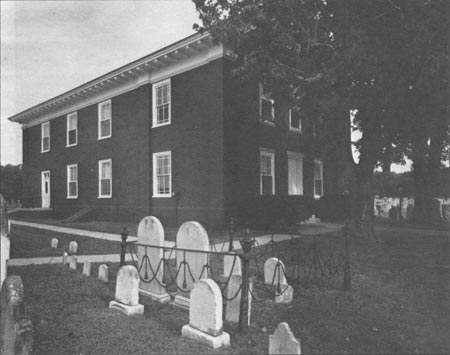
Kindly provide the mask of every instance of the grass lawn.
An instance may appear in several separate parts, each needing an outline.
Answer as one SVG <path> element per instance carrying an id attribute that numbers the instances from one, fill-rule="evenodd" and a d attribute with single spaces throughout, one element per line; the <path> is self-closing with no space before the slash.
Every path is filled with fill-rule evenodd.
<path id="1" fill-rule="evenodd" d="M 272 333 L 280 321 L 288 322 L 295 336 L 301 340 L 303 353 L 381 354 L 418 353 L 450 353 L 449 335 L 449 240 L 445 233 L 428 235 L 425 229 L 421 235 L 411 235 L 401 230 L 380 233 L 383 242 L 376 245 L 364 242 L 355 242 L 352 246 L 352 289 L 349 293 L 337 289 L 314 286 L 302 287 L 295 285 L 294 301 L 287 305 L 276 305 L 270 301 L 252 304 L 251 328 L 247 334 L 240 335 L 235 324 L 225 323 L 224 328 L 231 336 L 231 348 L 214 350 L 180 337 L 181 327 L 189 322 L 188 312 L 169 305 L 146 304 L 145 317 L 130 318 L 108 309 L 109 301 L 114 298 L 115 277 L 118 265 L 110 264 L 110 282 L 104 285 L 95 278 L 81 275 L 81 268 L 76 272 L 60 265 L 31 266 L 10 268 L 7 273 L 21 275 L 24 281 L 28 314 L 35 326 L 35 354 L 117 354 L 172 353 L 206 353 L 259 354 L 268 352 L 268 335 Z M 98 265 L 94 265 L 92 274 L 96 276 Z"/>
<path id="2" fill-rule="evenodd" d="M 11 258 L 51 257 L 52 256 L 62 256 L 64 252 L 68 252 L 70 240 L 78 242 L 78 250 L 77 255 L 113 254 L 120 254 L 120 242 L 116 242 L 76 235 L 72 235 L 34 228 L 11 224 Z M 58 248 L 51 248 L 51 239 L 56 237 L 59 241 Z"/>

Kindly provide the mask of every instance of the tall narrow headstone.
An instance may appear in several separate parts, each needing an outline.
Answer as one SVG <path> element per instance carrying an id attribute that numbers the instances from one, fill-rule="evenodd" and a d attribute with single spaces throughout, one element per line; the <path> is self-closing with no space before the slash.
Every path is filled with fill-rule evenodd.
<path id="1" fill-rule="evenodd" d="M 18 276 L 14 275 L 7 278 L 4 282 L 1 291 L 1 302 L 0 341 L 0 354 L 31 354 L 33 349 L 33 337 L 32 324 L 30 320 L 26 319 L 26 314 L 24 298 L 24 292 L 22 279 Z"/>
<path id="2" fill-rule="evenodd" d="M 125 265 L 120 268 L 117 276 L 115 296 L 115 300 L 110 302 L 109 308 L 117 310 L 129 316 L 131 315 L 144 314 L 144 306 L 139 303 L 139 280 L 140 280 L 138 272 L 134 266 L 130 265 Z"/>
<path id="3" fill-rule="evenodd" d="M 90 276 L 91 272 L 91 262 L 86 260 L 85 262 L 84 260 L 83 267 L 83 275 Z"/>
<path id="4" fill-rule="evenodd" d="M 269 335 L 269 354 L 301 354 L 300 342 L 296 339 L 290 329 L 288 324 L 282 321 L 278 326 L 273 335 Z"/>
<path id="5" fill-rule="evenodd" d="M 51 248 L 58 248 L 58 239 L 56 238 L 52 238 L 51 243 Z"/>
<path id="6" fill-rule="evenodd" d="M 140 222 L 138 228 L 138 244 L 158 246 L 162 248 L 152 247 L 138 246 L 138 265 L 140 277 L 139 290 L 142 296 L 146 296 L 161 303 L 166 303 L 170 301 L 170 297 L 163 282 L 164 270 L 164 264 L 163 259 L 164 251 L 163 247 L 165 238 L 164 229 L 159 219 L 153 216 L 146 216 Z"/>
<path id="7" fill-rule="evenodd" d="M 237 323 L 239 320 L 241 297 L 242 293 L 240 289 L 242 282 L 242 276 L 238 275 L 232 275 L 228 283 L 226 290 L 226 302 L 225 319 L 228 321 Z M 251 305 L 251 295 L 253 284 L 251 279 L 249 284 L 248 301 L 248 325 L 250 325 Z"/>
<path id="8" fill-rule="evenodd" d="M 184 308 L 189 308 L 189 293 L 192 289 L 195 282 L 202 278 L 207 278 L 208 274 L 206 266 L 208 263 L 208 254 L 204 252 L 210 251 L 209 239 L 206 231 L 199 222 L 185 222 L 179 229 L 176 238 L 176 245 L 178 249 L 185 249 L 203 251 L 203 252 L 194 252 L 177 250 L 176 256 L 177 260 L 177 270 L 180 270 L 177 277 L 177 286 L 183 290 L 175 296 L 175 304 Z"/>
<path id="9" fill-rule="evenodd" d="M 240 257 L 236 254 L 235 256 L 229 255 L 224 255 L 224 275 L 225 277 L 229 277 L 231 275 L 242 275 L 242 272 L 241 261 Z"/>
<path id="10" fill-rule="evenodd" d="M 76 255 L 71 255 L 69 258 L 69 267 L 74 270 L 77 270 L 77 259 Z"/>
<path id="11" fill-rule="evenodd" d="M 63 254 L 62 261 L 63 265 L 66 265 L 68 261 L 67 258 L 68 260 L 68 256 L 67 252 L 64 252 Z"/>
<path id="12" fill-rule="evenodd" d="M 105 264 L 101 264 L 99 267 L 98 274 L 98 278 L 103 282 L 107 283 L 108 281 L 108 266 Z"/>
<path id="13" fill-rule="evenodd" d="M 223 331 L 222 306 L 222 297 L 220 289 L 216 283 L 211 279 L 205 278 L 196 282 L 191 292 L 189 316 L 189 325 L 182 326 L 182 336 L 199 341 L 215 349 L 224 346 L 230 346 L 230 338 L 229 334 Z"/>
<path id="14" fill-rule="evenodd" d="M 9 235 L 8 218 L 7 213 L 6 202 L 0 193 L 0 244 L 1 242 L 0 249 L 0 288 L 7 276 L 7 261 L 10 257 L 10 242 Z"/>
<path id="15" fill-rule="evenodd" d="M 78 251 L 78 243 L 74 241 L 71 241 L 69 244 L 69 254 L 76 254 Z"/>
<path id="16" fill-rule="evenodd" d="M 265 284 L 270 285 L 277 286 L 278 284 L 282 285 L 287 284 L 287 280 L 283 271 L 284 269 L 285 271 L 283 262 L 277 258 L 274 257 L 267 259 L 264 265 L 264 276 Z"/>
<path id="17" fill-rule="evenodd" d="M 7 210 L 6 202 L 3 197 L 1 193 L 0 196 L 0 236 L 3 237 L 9 238 L 9 226 Z"/>

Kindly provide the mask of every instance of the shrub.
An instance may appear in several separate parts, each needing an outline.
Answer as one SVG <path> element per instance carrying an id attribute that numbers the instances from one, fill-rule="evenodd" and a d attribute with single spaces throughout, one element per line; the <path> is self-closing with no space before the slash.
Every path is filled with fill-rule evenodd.
<path id="1" fill-rule="evenodd" d="M 350 218 L 351 214 L 350 197 L 349 195 L 335 194 L 328 194 L 330 195 L 325 195 L 317 201 L 316 212 L 318 217 L 324 220 L 330 221 L 343 220 Z"/>

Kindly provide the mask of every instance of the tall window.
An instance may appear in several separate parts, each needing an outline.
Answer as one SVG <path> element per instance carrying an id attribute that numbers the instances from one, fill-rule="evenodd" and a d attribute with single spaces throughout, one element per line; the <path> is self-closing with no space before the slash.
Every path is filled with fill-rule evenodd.
<path id="1" fill-rule="evenodd" d="M 260 195 L 274 195 L 275 191 L 274 160 L 274 152 L 270 150 L 262 149 L 260 151 Z"/>
<path id="2" fill-rule="evenodd" d="M 46 122 L 41 124 L 41 152 L 46 152 L 50 151 L 50 122 Z"/>
<path id="3" fill-rule="evenodd" d="M 66 142 L 67 147 L 73 146 L 77 145 L 77 112 L 67 115 L 67 144 Z"/>
<path id="4" fill-rule="evenodd" d="M 271 95 L 267 90 L 266 92 L 266 87 L 262 84 L 259 85 L 260 95 L 260 120 L 263 122 L 267 123 L 274 124 L 275 117 L 274 106 L 274 101 L 271 97 Z"/>
<path id="5" fill-rule="evenodd" d="M 108 198 L 112 197 L 112 160 L 110 159 L 106 159 L 108 160 L 103 160 L 99 161 L 99 197 L 102 198 Z"/>
<path id="6" fill-rule="evenodd" d="M 103 102 L 98 105 L 98 139 L 102 139 L 111 137 L 111 127 L 112 119 L 111 100 L 110 100 Z"/>
<path id="7" fill-rule="evenodd" d="M 289 111 L 289 126 L 291 131 L 297 132 L 301 132 L 302 130 L 302 124 L 299 110 L 291 109 Z"/>
<path id="8" fill-rule="evenodd" d="M 314 162 L 314 197 L 316 198 L 320 198 L 323 194 L 323 162 L 320 160 L 316 159 Z"/>
<path id="9" fill-rule="evenodd" d="M 288 152 L 288 191 L 289 195 L 303 195 L 303 155 L 299 153 Z"/>
<path id="10" fill-rule="evenodd" d="M 77 164 L 67 165 L 67 198 L 78 198 L 78 168 Z"/>
<path id="11" fill-rule="evenodd" d="M 172 174 L 171 163 L 171 151 L 153 153 L 153 197 L 171 197 L 172 193 L 172 183 L 171 178 Z"/>
<path id="12" fill-rule="evenodd" d="M 155 127 L 170 124 L 171 122 L 171 85 L 170 78 L 153 85 L 153 127 Z"/>

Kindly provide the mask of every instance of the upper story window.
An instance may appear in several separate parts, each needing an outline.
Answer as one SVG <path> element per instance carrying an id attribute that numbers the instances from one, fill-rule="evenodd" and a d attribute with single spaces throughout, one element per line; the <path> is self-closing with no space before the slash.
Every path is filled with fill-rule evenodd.
<path id="1" fill-rule="evenodd" d="M 295 109 L 290 109 L 289 112 L 289 125 L 290 131 L 298 132 L 302 132 L 302 123 L 300 115 L 300 111 Z"/>
<path id="2" fill-rule="evenodd" d="M 264 149 L 260 149 L 260 195 L 275 195 L 275 177 L 274 173 L 275 169 L 275 161 L 274 152 L 270 150 Z"/>
<path id="3" fill-rule="evenodd" d="M 98 105 L 98 139 L 103 139 L 111 137 L 112 114 L 111 105 L 111 100 L 110 100 L 103 102 Z"/>
<path id="4" fill-rule="evenodd" d="M 171 151 L 153 153 L 153 197 L 172 197 L 172 188 L 171 155 Z"/>
<path id="5" fill-rule="evenodd" d="M 323 194 L 323 163 L 320 159 L 315 159 L 314 162 L 314 196 L 315 198 L 319 198 L 324 195 Z"/>
<path id="6" fill-rule="evenodd" d="M 41 124 L 41 152 L 46 152 L 50 151 L 50 122 L 46 122 Z"/>
<path id="7" fill-rule="evenodd" d="M 260 95 L 260 120 L 273 126 L 275 118 L 274 101 L 271 96 L 270 92 L 267 91 L 265 86 L 264 85 L 260 83 L 259 85 Z"/>
<path id="8" fill-rule="evenodd" d="M 167 125 L 171 123 L 171 83 L 170 79 L 166 79 L 166 80 L 153 84 L 153 119 L 152 126 L 155 127 L 160 126 Z"/>
<path id="9" fill-rule="evenodd" d="M 67 165 L 67 198 L 71 199 L 75 199 L 78 198 L 78 166 L 77 164 Z"/>
<path id="10" fill-rule="evenodd" d="M 77 145 L 77 112 L 67 115 L 67 141 L 66 146 L 68 147 Z"/>
<path id="11" fill-rule="evenodd" d="M 112 198 L 112 160 L 108 159 L 99 161 L 99 198 Z"/>

